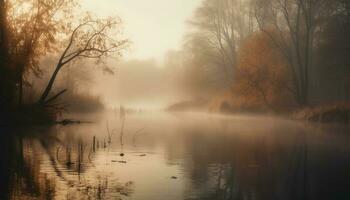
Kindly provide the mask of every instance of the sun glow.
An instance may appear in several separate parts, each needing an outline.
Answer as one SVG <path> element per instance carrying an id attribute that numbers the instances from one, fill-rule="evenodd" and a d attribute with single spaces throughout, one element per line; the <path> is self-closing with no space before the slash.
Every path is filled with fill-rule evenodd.
<path id="1" fill-rule="evenodd" d="M 125 33 L 133 43 L 130 51 L 127 56 L 127 58 L 134 59 L 144 59 L 151 58 L 160 59 L 168 50 L 179 48 L 182 44 L 182 38 L 185 33 L 186 27 L 186 22 L 192 15 L 193 10 L 199 5 L 200 0 L 175 0 L 154 0 L 150 1 L 126 0 L 85 0 L 82 4 L 84 9 L 101 16 L 110 16 L 112 15 L 121 17 L 124 23 Z"/>

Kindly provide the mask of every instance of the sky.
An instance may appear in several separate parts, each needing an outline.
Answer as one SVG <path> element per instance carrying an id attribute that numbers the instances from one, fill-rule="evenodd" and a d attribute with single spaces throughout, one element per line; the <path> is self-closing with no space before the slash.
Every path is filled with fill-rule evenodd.
<path id="1" fill-rule="evenodd" d="M 202 0 L 84 0 L 82 4 L 83 8 L 100 16 L 118 16 L 123 20 L 124 32 L 126 36 L 130 39 L 132 43 L 131 48 L 125 57 L 127 59 L 136 59 L 140 60 L 153 58 L 160 61 L 168 50 L 177 49 L 181 47 L 183 37 L 186 32 L 187 22 L 193 14 L 193 12 L 199 5 Z"/>
<path id="2" fill-rule="evenodd" d="M 144 108 L 153 108 L 165 104 L 172 103 L 177 98 L 168 91 L 174 91 L 170 82 L 165 80 L 165 75 L 166 71 L 160 67 L 165 54 L 169 51 L 181 48 L 184 35 L 187 33 L 188 25 L 187 21 L 193 16 L 194 11 L 200 4 L 202 0 L 83 0 L 81 4 L 83 9 L 93 13 L 100 17 L 117 16 L 121 18 L 123 22 L 124 35 L 131 40 L 131 48 L 124 57 L 117 65 L 117 72 L 115 76 L 101 75 L 95 75 L 95 82 L 92 88 L 90 87 L 91 92 L 103 98 L 104 103 L 109 107 L 113 107 L 120 104 L 134 107 L 141 106 Z"/>

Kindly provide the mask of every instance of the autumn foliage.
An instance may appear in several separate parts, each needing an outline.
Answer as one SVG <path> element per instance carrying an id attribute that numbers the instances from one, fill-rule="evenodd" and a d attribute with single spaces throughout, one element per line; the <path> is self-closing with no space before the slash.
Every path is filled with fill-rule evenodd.
<path id="1" fill-rule="evenodd" d="M 233 102 L 238 106 L 250 109 L 265 109 L 278 111 L 287 110 L 294 106 L 295 104 L 291 90 L 290 72 L 284 59 L 280 52 L 271 42 L 266 34 L 259 32 L 253 34 L 243 42 L 238 54 L 238 64 L 235 73 L 235 81 L 233 87 Z"/>

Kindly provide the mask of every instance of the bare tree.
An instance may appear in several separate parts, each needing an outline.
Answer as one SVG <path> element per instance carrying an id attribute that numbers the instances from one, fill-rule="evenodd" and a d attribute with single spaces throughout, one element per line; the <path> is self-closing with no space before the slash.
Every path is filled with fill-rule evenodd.
<path id="1" fill-rule="evenodd" d="M 280 50 L 283 54 L 289 65 L 288 65 L 292 75 L 294 85 L 293 92 L 299 104 L 303 106 L 308 104 L 309 96 L 310 69 L 313 64 L 315 33 L 322 20 L 326 16 L 329 9 L 330 0 L 268 0 L 270 1 L 255 0 L 255 16 L 260 30 L 267 34 L 271 40 Z"/>
<path id="2" fill-rule="evenodd" d="M 252 17 L 250 8 L 248 2 L 250 1 L 238 0 L 206 0 L 196 12 L 195 18 L 190 23 L 197 29 L 195 33 L 190 36 L 195 39 L 198 37 L 207 44 L 208 52 L 205 48 L 203 51 L 207 51 L 206 53 L 210 52 L 211 59 L 216 66 L 223 69 L 229 84 L 233 79 L 233 75 L 234 69 L 237 63 L 237 50 L 240 44 L 252 30 Z"/>
<path id="3" fill-rule="evenodd" d="M 81 23 L 76 26 L 72 32 L 69 37 L 68 42 L 61 55 L 59 59 L 55 69 L 48 83 L 39 100 L 39 103 L 43 105 L 48 103 L 52 101 L 65 92 L 67 90 L 63 90 L 52 96 L 51 98 L 47 99 L 49 95 L 59 71 L 67 64 L 80 59 L 84 59 L 88 58 L 100 60 L 113 54 L 119 57 L 122 55 L 122 50 L 126 48 L 128 44 L 128 40 L 118 38 L 120 35 L 120 30 L 117 28 L 120 28 L 121 22 L 119 19 L 111 18 L 99 20 L 95 20 L 88 16 Z"/>

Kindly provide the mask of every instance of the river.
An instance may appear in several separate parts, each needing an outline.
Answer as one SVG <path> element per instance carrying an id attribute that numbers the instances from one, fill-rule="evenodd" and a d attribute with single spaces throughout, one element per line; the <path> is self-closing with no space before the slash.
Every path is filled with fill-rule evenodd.
<path id="1" fill-rule="evenodd" d="M 268 117 L 251 116 L 243 115 L 231 116 L 191 113 L 177 113 L 151 112 L 128 114 L 124 121 L 116 112 L 107 112 L 103 113 L 74 116 L 88 123 L 79 124 L 33 127 L 1 128 L 0 154 L 1 162 L 0 199 L 105 199 L 160 200 L 206 200 L 264 200 L 279 199 L 283 200 L 310 199 L 350 199 L 350 136 L 346 127 L 323 126 Z"/>

